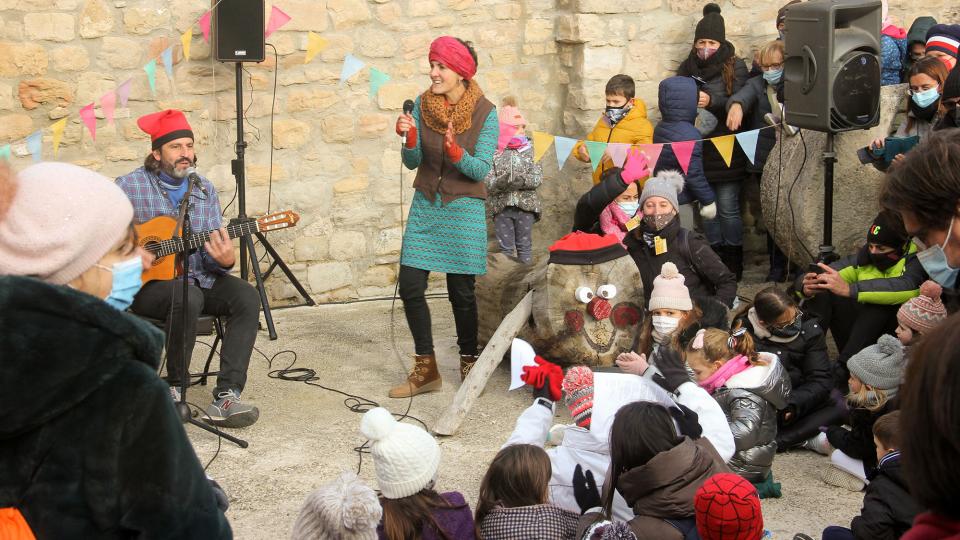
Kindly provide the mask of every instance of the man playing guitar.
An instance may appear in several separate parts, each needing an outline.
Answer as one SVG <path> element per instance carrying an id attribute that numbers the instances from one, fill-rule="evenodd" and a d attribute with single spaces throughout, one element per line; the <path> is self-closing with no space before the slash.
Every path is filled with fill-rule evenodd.
<path id="1" fill-rule="evenodd" d="M 213 402 L 206 409 L 204 419 L 212 424 L 228 427 L 247 427 L 259 418 L 258 408 L 241 401 L 241 393 L 246 382 L 248 365 L 258 329 L 260 304 L 258 292 L 247 282 L 229 274 L 236 258 L 232 241 L 222 226 L 220 202 L 213 184 L 205 178 L 200 178 L 202 187 L 189 190 L 188 169 L 195 165 L 194 135 L 183 113 L 177 110 L 167 110 L 140 117 L 137 122 L 141 130 L 150 135 L 152 146 L 143 166 L 115 180 L 134 205 L 134 223 L 141 224 L 159 216 L 177 217 L 180 200 L 190 191 L 190 228 L 193 233 L 211 231 L 208 242 L 190 255 L 186 332 L 182 328 L 182 283 L 179 278 L 146 282 L 136 296 L 131 308 L 135 313 L 167 321 L 167 369 L 175 399 L 182 374 L 180 370 L 184 335 L 187 342 L 187 366 L 194 347 L 197 317 L 202 313 L 224 317 L 225 326 L 220 357 L 220 370 L 213 393 Z"/>

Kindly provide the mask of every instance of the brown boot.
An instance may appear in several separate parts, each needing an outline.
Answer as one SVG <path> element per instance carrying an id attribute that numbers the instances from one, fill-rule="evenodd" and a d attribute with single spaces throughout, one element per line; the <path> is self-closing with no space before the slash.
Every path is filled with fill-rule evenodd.
<path id="1" fill-rule="evenodd" d="M 478 359 L 478 355 L 460 355 L 460 361 L 459 365 L 460 369 L 460 376 L 461 382 L 463 382 Z"/>
<path id="2" fill-rule="evenodd" d="M 415 364 L 411 372 L 408 376 L 406 382 L 391 389 L 388 394 L 390 398 L 406 398 L 420 394 L 440 390 L 442 382 L 437 366 L 434 353 L 427 355 L 414 355 Z"/>

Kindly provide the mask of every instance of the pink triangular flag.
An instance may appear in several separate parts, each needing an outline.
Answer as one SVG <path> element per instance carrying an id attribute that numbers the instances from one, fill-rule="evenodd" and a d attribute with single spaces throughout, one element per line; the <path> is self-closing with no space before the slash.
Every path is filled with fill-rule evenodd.
<path id="1" fill-rule="evenodd" d="M 651 172 L 656 169 L 656 165 L 663 148 L 663 144 L 645 144 L 641 146 L 641 151 L 647 156 L 649 165 Z"/>
<path id="2" fill-rule="evenodd" d="M 613 163 L 615 167 L 622 167 L 631 145 L 627 143 L 609 143 L 607 146 L 606 153 Z"/>
<path id="3" fill-rule="evenodd" d="M 113 90 L 101 96 L 100 100 L 101 106 L 107 125 L 113 124 L 116 101 L 116 94 Z"/>
<path id="4" fill-rule="evenodd" d="M 671 143 L 670 144 L 677 159 L 685 175 L 687 173 L 689 165 L 695 145 L 698 141 L 686 141 Z"/>
<path id="5" fill-rule="evenodd" d="M 268 38 L 271 34 L 291 20 L 291 17 L 275 6 L 272 6 L 272 8 L 268 23 L 265 32 L 265 38 Z"/>
<path id="6" fill-rule="evenodd" d="M 119 85 L 116 92 L 120 102 L 121 107 L 126 107 L 129 97 L 131 89 L 132 79 L 128 79 Z"/>
<path id="7" fill-rule="evenodd" d="M 206 11 L 200 18 L 198 22 L 202 32 L 205 43 L 210 43 L 211 19 L 211 11 Z"/>
<path id="8" fill-rule="evenodd" d="M 94 103 L 90 103 L 79 110 L 79 114 L 84 124 L 85 124 L 89 131 L 93 140 L 96 140 L 96 119 L 94 109 Z"/>

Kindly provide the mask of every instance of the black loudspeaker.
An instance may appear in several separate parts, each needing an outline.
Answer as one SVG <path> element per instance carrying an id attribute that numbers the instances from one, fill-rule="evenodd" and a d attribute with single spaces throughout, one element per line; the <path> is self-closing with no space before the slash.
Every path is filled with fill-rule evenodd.
<path id="1" fill-rule="evenodd" d="M 880 50 L 881 0 L 811 0 L 790 5 L 786 14 L 784 34 L 786 56 L 784 69 L 786 122 L 792 126 L 825 132 L 839 132 L 873 127 L 879 123 L 880 83 L 881 68 L 879 54 Z"/>
<path id="2" fill-rule="evenodd" d="M 216 60 L 226 62 L 263 62 L 265 58 L 264 18 L 265 4 L 264 0 L 220 0 L 216 5 L 213 16 L 214 53 Z"/>

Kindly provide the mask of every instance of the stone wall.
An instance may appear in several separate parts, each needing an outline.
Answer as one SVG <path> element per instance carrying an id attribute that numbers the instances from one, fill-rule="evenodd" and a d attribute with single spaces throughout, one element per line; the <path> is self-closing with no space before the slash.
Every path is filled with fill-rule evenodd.
<path id="1" fill-rule="evenodd" d="M 495 104 L 506 94 L 516 95 L 532 129 L 575 137 L 585 137 L 603 106 L 603 85 L 610 75 L 625 71 L 638 81 L 638 93 L 655 121 L 657 82 L 672 72 L 687 52 L 703 2 L 699 0 L 278 0 L 274 3 L 293 19 L 270 37 L 267 62 L 243 66 L 248 215 L 290 207 L 303 215 L 298 228 L 271 234 L 271 241 L 319 302 L 393 294 L 402 220 L 411 199 L 413 172 L 400 173 L 399 149 L 392 127 L 403 101 L 423 91 L 427 84 L 427 48 L 434 36 L 452 34 L 474 42 L 480 56 L 479 83 Z M 196 132 L 200 170 L 215 182 L 225 207 L 236 193 L 230 167 L 236 136 L 235 69 L 213 60 L 195 22 L 211 5 L 204 0 L 0 0 L 0 144 L 13 143 L 13 165 L 19 169 L 31 163 L 23 138 L 63 117 L 69 117 L 58 157 L 116 176 L 138 167 L 149 148 L 149 139 L 136 128 L 135 118 L 169 106 L 185 110 Z M 535 226 L 535 246 L 539 251 L 568 230 L 576 197 L 589 187 L 589 168 L 571 159 L 560 173 L 550 151 L 545 160 L 545 218 Z M 729 38 L 744 55 L 775 35 L 773 21 L 780 2 L 737 0 L 722 2 Z M 134 83 L 127 108 L 117 109 L 115 125 L 107 126 L 98 103 L 97 139 L 92 141 L 76 112 L 131 77 Z M 156 93 L 152 95 L 141 67 L 193 27 L 191 59 L 184 62 L 176 45 L 172 81 L 158 68 Z M 369 99 L 367 70 L 338 87 L 341 62 L 348 52 L 392 76 L 375 99 Z M 330 43 L 312 62 L 304 64 L 307 31 L 317 32 Z M 892 14 L 907 23 L 921 12 L 904 0 L 893 0 Z M 270 294 L 277 299 L 296 295 L 280 274 L 269 281 Z M 942 18 L 946 1 L 930 0 L 923 7 Z M 44 130 L 44 157 L 51 159 L 51 132 Z M 225 213 L 235 216 L 235 203 Z"/>

